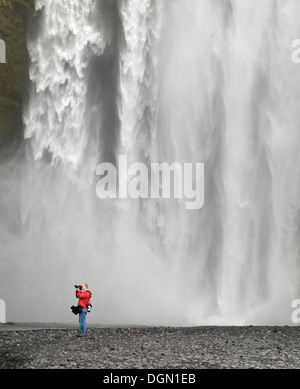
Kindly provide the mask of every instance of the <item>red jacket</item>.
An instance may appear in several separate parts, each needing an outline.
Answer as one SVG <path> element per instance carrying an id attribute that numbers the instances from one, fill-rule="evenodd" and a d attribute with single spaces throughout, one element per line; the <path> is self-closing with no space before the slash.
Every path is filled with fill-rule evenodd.
<path id="1" fill-rule="evenodd" d="M 87 309 L 87 305 L 89 304 L 90 299 L 92 295 L 92 293 L 88 290 L 87 289 L 84 291 L 76 291 L 76 296 L 79 300 L 79 301 L 78 305 L 85 309 Z"/>

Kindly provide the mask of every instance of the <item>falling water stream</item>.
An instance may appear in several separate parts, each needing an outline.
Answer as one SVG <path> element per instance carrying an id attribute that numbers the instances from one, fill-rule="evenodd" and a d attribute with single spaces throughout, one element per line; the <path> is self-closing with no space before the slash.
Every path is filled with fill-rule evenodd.
<path id="1" fill-rule="evenodd" d="M 74 302 L 73 284 L 87 282 L 94 294 L 91 322 L 109 324 L 187 325 L 218 324 L 291 324 L 291 301 L 299 298 L 300 238 L 300 68 L 291 61 L 291 42 L 300 35 L 300 2 L 295 0 L 35 0 L 36 13 L 28 32 L 31 83 L 28 102 L 24 107 L 25 140 L 23 156 L 0 167 L 1 185 L 0 212 L 1 274 L 0 297 L 6 300 L 11 321 L 73 321 L 69 308 Z M 100 200 L 96 195 L 96 166 L 104 161 L 117 165 L 119 155 L 127 155 L 130 162 L 142 162 L 148 166 L 153 162 L 205 163 L 205 203 L 201 210 L 188 210 L 176 199 Z"/>

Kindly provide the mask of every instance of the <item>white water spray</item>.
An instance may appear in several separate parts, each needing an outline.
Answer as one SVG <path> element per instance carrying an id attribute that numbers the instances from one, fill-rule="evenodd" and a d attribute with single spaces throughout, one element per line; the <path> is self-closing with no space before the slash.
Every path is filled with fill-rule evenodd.
<path id="1" fill-rule="evenodd" d="M 94 309 L 89 321 L 116 324 L 196 325 L 208 324 L 291 324 L 291 302 L 299 296 L 299 210 L 300 206 L 299 113 L 300 104 L 298 83 L 300 70 L 291 60 L 291 42 L 300 35 L 298 0 L 222 0 L 175 0 L 171 2 L 143 0 L 102 1 L 88 0 L 36 0 L 38 26 L 36 35 L 29 38 L 31 91 L 29 104 L 24 109 L 26 161 L 1 166 L 1 235 L 1 296 L 7 303 L 8 318 L 18 321 L 72 321 L 68 306 L 73 304 L 73 283 L 87 282 L 93 291 Z M 96 167 L 100 162 L 117 163 L 119 156 L 125 152 L 130 162 L 205 163 L 205 203 L 202 209 L 195 211 L 186 210 L 183 203 L 173 199 L 125 200 L 99 200 L 96 195 Z M 27 304 L 27 294 L 35 290 L 34 304 Z"/>

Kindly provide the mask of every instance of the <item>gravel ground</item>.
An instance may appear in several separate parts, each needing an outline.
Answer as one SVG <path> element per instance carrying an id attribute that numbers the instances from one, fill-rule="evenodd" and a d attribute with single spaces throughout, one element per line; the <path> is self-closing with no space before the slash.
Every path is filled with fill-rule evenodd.
<path id="1" fill-rule="evenodd" d="M 228 369 L 259 369 L 263 368 L 292 369 L 300 369 L 300 346 L 299 342 L 300 328 L 296 327 L 217 327 L 169 328 L 89 328 L 86 337 L 78 337 L 78 329 L 74 328 L 46 329 L 30 329 L 24 330 L 8 328 L 3 330 L 4 326 L 0 325 L 0 369 L 7 369 Z"/>

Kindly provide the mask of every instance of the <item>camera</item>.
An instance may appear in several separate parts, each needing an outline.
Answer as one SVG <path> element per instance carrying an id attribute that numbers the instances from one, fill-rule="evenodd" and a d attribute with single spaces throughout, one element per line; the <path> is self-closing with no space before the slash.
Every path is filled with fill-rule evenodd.
<path id="1" fill-rule="evenodd" d="M 81 290 L 82 290 L 82 289 L 81 285 L 75 285 L 75 288 Z"/>

